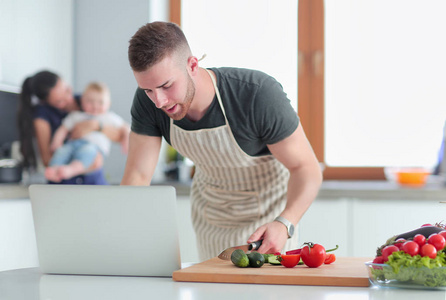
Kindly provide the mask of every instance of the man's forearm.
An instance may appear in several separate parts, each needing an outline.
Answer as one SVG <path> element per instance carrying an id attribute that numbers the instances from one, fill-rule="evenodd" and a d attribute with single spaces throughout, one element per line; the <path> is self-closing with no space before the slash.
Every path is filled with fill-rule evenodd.
<path id="1" fill-rule="evenodd" d="M 320 169 L 315 170 L 313 167 L 309 169 L 298 169 L 290 171 L 290 176 L 288 184 L 287 199 L 285 210 L 280 214 L 295 225 L 299 222 L 302 217 L 316 197 L 322 182 L 322 174 Z"/>

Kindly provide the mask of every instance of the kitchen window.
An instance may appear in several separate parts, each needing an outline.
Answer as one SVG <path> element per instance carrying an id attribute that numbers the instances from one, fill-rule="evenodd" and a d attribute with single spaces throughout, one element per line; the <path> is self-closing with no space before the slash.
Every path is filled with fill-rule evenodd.
<path id="1" fill-rule="evenodd" d="M 299 64 L 299 113 L 311 143 L 319 159 L 327 165 L 324 175 L 325 179 L 384 179 L 383 166 L 420 166 L 433 168 L 436 164 L 443 133 L 443 126 L 446 119 L 446 43 L 442 36 L 446 21 L 443 16 L 446 6 L 445 1 L 435 0 L 421 4 L 414 0 L 299 0 Z"/>
<path id="2" fill-rule="evenodd" d="M 181 0 L 181 26 L 187 38 L 193 54 L 199 58 L 206 55 L 199 65 L 205 67 L 236 67 L 260 70 L 272 76 L 281 83 L 293 106 L 297 111 L 297 2 L 293 0 L 231 0 L 219 1 L 197 0 Z"/>
<path id="3" fill-rule="evenodd" d="M 383 166 L 423 166 L 433 168 L 436 164 L 446 118 L 446 44 L 441 34 L 446 22 L 442 15 L 446 8 L 446 3 L 441 0 L 434 0 L 421 4 L 414 0 L 336 0 L 258 1 L 252 6 L 246 6 L 242 2 L 186 0 L 171 0 L 172 20 L 182 24 L 188 36 L 199 28 L 189 31 L 183 16 L 195 22 L 202 22 L 203 15 L 210 15 L 213 22 L 220 23 L 226 31 L 219 32 L 220 36 L 230 34 L 230 29 L 251 30 L 249 22 L 237 25 L 236 21 L 258 16 L 260 11 L 269 12 L 274 5 L 274 12 L 278 6 L 298 3 L 297 13 L 298 27 L 298 47 L 297 64 L 289 57 L 285 62 L 275 60 L 289 54 L 269 52 L 267 56 L 276 65 L 298 65 L 298 88 L 285 82 L 290 76 L 272 75 L 285 84 L 284 88 L 292 100 L 298 99 L 297 110 L 309 140 L 319 160 L 326 165 L 324 179 L 384 179 Z M 237 60 L 227 56 L 222 64 L 251 67 L 246 59 Z M 282 30 L 276 30 L 277 37 L 292 38 L 293 32 L 281 26 Z M 291 20 L 291 15 L 277 13 L 278 21 Z M 211 65 L 216 65 L 213 59 L 222 55 L 217 54 L 205 59 Z M 211 13 L 211 4 L 217 6 L 219 14 Z M 272 49 L 282 50 L 282 43 L 276 43 Z M 256 66 L 270 73 L 275 73 L 267 67 Z M 243 53 L 243 48 L 240 44 L 235 54 Z M 283 10 L 287 13 L 294 8 L 290 6 Z M 194 8 L 189 1 L 194 1 L 199 4 Z M 222 48 L 233 46 L 226 43 Z M 297 97 L 292 96 L 297 89 Z M 206 49 L 199 52 L 207 53 Z"/>

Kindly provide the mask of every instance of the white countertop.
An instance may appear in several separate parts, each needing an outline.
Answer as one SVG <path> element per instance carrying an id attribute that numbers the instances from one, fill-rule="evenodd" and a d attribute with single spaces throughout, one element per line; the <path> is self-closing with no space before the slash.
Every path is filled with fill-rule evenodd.
<path id="1" fill-rule="evenodd" d="M 420 188 L 407 187 L 403 187 L 388 181 L 342 181 L 328 180 L 330 181 L 324 181 L 319 191 L 318 198 L 324 199 L 337 198 L 379 199 L 389 200 L 390 199 L 418 200 L 429 199 L 442 201 L 446 199 L 446 185 L 442 183 L 436 182 L 429 183 L 425 186 Z M 28 186 L 24 184 L 0 184 L 0 199 L 10 199 L 29 198 Z M 162 182 L 154 183 L 154 185 L 170 185 L 175 187 L 178 196 L 189 196 L 190 192 L 190 183 L 171 182 Z"/>
<path id="2" fill-rule="evenodd" d="M 171 278 L 149 277 L 88 276 L 56 275 L 41 274 L 38 268 L 31 268 L 0 272 L 0 299 L 15 300 L 23 299 L 30 300 L 62 300 L 67 299 L 98 300 L 105 299 L 109 300 L 118 299 L 161 299 L 165 300 L 174 299 L 188 300 L 201 299 L 223 300 L 234 299 L 254 299 L 258 300 L 265 299 L 271 300 L 276 299 L 324 299 L 331 300 L 338 299 L 342 300 L 389 299 L 395 300 L 404 299 L 422 299 L 428 297 L 429 300 L 444 300 L 446 296 L 446 291 L 442 290 L 429 291 L 370 287 L 371 288 L 280 285 L 199 283 L 175 282 Z"/>

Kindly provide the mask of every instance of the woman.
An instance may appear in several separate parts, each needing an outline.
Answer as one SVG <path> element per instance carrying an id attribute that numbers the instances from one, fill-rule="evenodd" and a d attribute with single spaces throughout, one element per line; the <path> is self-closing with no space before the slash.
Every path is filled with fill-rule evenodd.
<path id="1" fill-rule="evenodd" d="M 52 153 L 50 146 L 51 140 L 56 130 L 60 125 L 63 118 L 70 112 L 76 110 L 80 110 L 79 97 L 73 96 L 71 87 L 56 74 L 49 71 L 41 71 L 30 77 L 26 78 L 22 85 L 21 100 L 18 113 L 18 122 L 21 144 L 20 149 L 23 156 L 23 164 L 26 169 L 36 169 L 37 163 L 33 140 L 35 135 L 41 160 L 44 166 L 48 166 Z M 101 155 L 97 155 L 94 164 L 88 169 L 86 174 L 81 175 L 59 182 L 65 184 L 107 184 L 102 170 L 103 159 Z M 79 138 L 92 131 L 101 130 L 111 139 L 115 141 L 119 139 L 120 133 L 118 129 L 103 127 L 96 121 L 92 120 L 82 122 L 75 127 L 71 133 L 71 138 Z"/>

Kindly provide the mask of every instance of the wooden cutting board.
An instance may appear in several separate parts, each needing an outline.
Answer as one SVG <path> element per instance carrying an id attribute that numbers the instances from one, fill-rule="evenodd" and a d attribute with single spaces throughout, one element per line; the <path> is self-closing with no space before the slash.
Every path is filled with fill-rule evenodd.
<path id="1" fill-rule="evenodd" d="M 273 265 L 266 263 L 260 268 L 239 268 L 233 265 L 231 261 L 224 261 L 217 257 L 174 272 L 173 273 L 173 280 L 177 281 L 192 282 L 234 283 L 273 284 L 298 285 L 335 286 L 367 287 L 370 285 L 367 270 L 364 263 L 371 260 L 370 258 L 346 257 L 339 257 L 333 264 L 327 265 L 323 265 L 317 268 L 309 268 L 304 265 L 299 265 L 293 268 L 286 268 L 280 265 Z"/>

